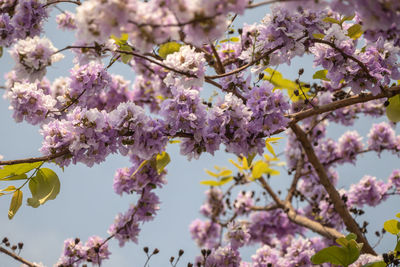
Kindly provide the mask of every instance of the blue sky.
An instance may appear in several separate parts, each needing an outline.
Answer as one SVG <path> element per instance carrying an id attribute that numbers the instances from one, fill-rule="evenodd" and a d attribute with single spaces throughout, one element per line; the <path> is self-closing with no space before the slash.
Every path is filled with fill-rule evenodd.
<path id="1" fill-rule="evenodd" d="M 61 181 L 61 191 L 57 198 L 36 209 L 29 207 L 24 203 L 12 221 L 8 221 L 7 214 L 10 196 L 0 197 L 0 238 L 7 236 L 12 243 L 24 242 L 25 246 L 21 255 L 31 261 L 42 262 L 48 266 L 52 266 L 60 256 L 64 239 L 78 236 L 83 242 L 91 235 L 107 236 L 106 231 L 117 213 L 126 211 L 131 203 L 135 203 L 135 197 L 130 196 L 120 197 L 113 192 L 112 186 L 114 173 L 117 168 L 129 166 L 128 159 L 115 155 L 108 158 L 105 163 L 89 168 L 81 164 L 70 166 L 63 171 L 55 165 L 47 165 L 58 173 Z M 146 259 L 142 250 L 142 246 L 157 247 L 161 252 L 150 261 L 150 266 L 168 266 L 169 256 L 176 256 L 179 249 L 184 248 L 185 252 L 180 266 L 186 266 L 188 261 L 192 261 L 199 251 L 190 237 L 188 226 L 195 218 L 200 217 L 198 210 L 203 201 L 206 188 L 198 183 L 207 177 L 203 169 L 217 165 L 231 167 L 227 159 L 235 157 L 219 151 L 215 156 L 204 155 L 198 160 L 189 161 L 179 154 L 179 147 L 175 144 L 168 147 L 172 161 L 168 167 L 167 184 L 158 194 L 162 202 L 160 211 L 155 220 L 143 225 L 138 245 L 131 243 L 120 249 L 117 242 L 111 241 L 110 246 L 112 253 L 111 260 L 106 261 L 102 266 L 143 266 Z M 0 153 L 7 159 L 15 159 L 41 155 L 38 151 L 43 140 L 36 127 L 23 123 L 16 124 L 13 120 L 6 100 L 0 98 L 0 122 L 1 128 Z M 348 188 L 349 184 L 361 178 L 365 173 L 386 180 L 393 168 L 399 166 L 399 159 L 383 152 L 381 159 L 374 155 L 366 155 L 354 166 L 349 164 L 340 169 L 340 187 Z M 367 215 L 363 217 L 370 222 L 371 233 L 382 227 L 384 221 L 393 217 L 399 210 L 395 210 L 399 199 L 397 195 L 376 209 L 366 209 Z M 54 17 L 51 17 L 46 25 L 46 36 L 51 39 L 56 47 L 61 48 L 71 43 L 73 35 L 56 30 Z M 304 67 L 306 71 L 305 77 L 313 75 L 312 62 L 308 57 L 295 60 L 294 64 L 278 69 L 288 77 L 295 77 L 299 68 Z M 49 78 L 53 79 L 60 76 L 69 76 L 68 69 L 73 66 L 69 56 L 49 70 Z M 237 26 L 245 22 L 250 24 L 261 19 L 267 9 L 264 7 L 257 10 L 253 10 L 237 20 Z M 358 129 L 365 140 L 372 122 L 387 120 L 383 118 L 379 120 L 363 119 L 349 130 Z M 13 64 L 6 52 L 0 60 L 0 84 L 4 83 L 3 74 L 10 70 Z M 115 63 L 110 72 L 121 74 L 128 79 L 133 79 L 133 73 L 124 65 Z M 273 185 L 282 189 L 287 188 L 290 181 L 283 168 L 282 175 L 272 180 Z M 379 247 L 379 251 L 393 249 L 395 242 L 394 237 L 387 235 Z M 0 255 L 0 266 L 20 266 L 20 264 L 5 255 Z M 347 129 L 334 125 L 330 129 L 330 137 L 337 138 Z M 246 261 L 255 250 L 254 247 L 243 251 L 243 256 Z M 282 153 L 284 140 L 276 151 Z M 30 195 L 25 189 L 25 199 Z M 71 8 L 65 4 L 59 7 Z M 52 14 L 59 14 L 54 8 Z M 374 236 L 370 243 L 375 244 Z"/>

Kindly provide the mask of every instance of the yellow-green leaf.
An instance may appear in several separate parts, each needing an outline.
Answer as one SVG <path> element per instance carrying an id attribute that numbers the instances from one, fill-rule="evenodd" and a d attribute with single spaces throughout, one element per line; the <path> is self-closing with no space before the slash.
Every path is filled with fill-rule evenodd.
<path id="1" fill-rule="evenodd" d="M 218 174 L 219 177 L 223 177 L 228 176 L 232 174 L 232 171 L 230 170 L 223 170 L 219 173 Z"/>
<path id="2" fill-rule="evenodd" d="M 266 147 L 269 152 L 275 157 L 276 157 L 276 155 L 272 146 L 270 143 L 266 142 Z"/>
<path id="3" fill-rule="evenodd" d="M 205 168 L 205 172 L 209 175 L 213 177 L 217 178 L 220 176 L 218 174 L 206 169 Z"/>
<path id="4" fill-rule="evenodd" d="M 274 144 L 278 142 L 276 141 L 284 138 L 282 137 L 270 137 L 266 139 L 266 142 L 269 143 L 273 143 Z"/>
<path id="5" fill-rule="evenodd" d="M 37 168 L 43 164 L 43 162 L 36 162 L 34 163 L 25 163 L 10 165 L 3 166 L 3 167 L 4 168 L 0 169 L 0 179 L 13 176 L 20 175 L 28 172 L 36 168 Z"/>
<path id="6" fill-rule="evenodd" d="M 170 54 L 172 54 L 176 52 L 179 52 L 180 48 L 182 45 L 176 42 L 168 42 L 161 45 L 160 46 L 158 52 L 160 57 L 164 59 Z"/>
<path id="7" fill-rule="evenodd" d="M 271 176 L 280 175 L 280 172 L 277 170 L 273 170 L 275 169 L 268 168 L 265 173 Z"/>
<path id="8" fill-rule="evenodd" d="M 341 237 L 341 238 L 336 239 L 336 243 L 344 247 L 346 247 L 348 245 L 349 241 L 349 239 L 348 241 L 345 237 Z"/>
<path id="9" fill-rule="evenodd" d="M 158 174 L 162 174 L 161 173 L 167 165 L 168 165 L 170 161 L 170 157 L 168 153 L 164 151 L 156 156 L 156 166 Z"/>
<path id="10" fill-rule="evenodd" d="M 16 190 L 13 194 L 10 205 L 8 213 L 8 218 L 11 220 L 14 216 L 20 207 L 22 203 L 23 195 L 22 191 L 20 190 Z"/>
<path id="11" fill-rule="evenodd" d="M 313 36 L 314 38 L 318 39 L 322 39 L 326 36 L 324 34 L 318 33 L 314 33 Z"/>
<path id="12" fill-rule="evenodd" d="M 231 159 L 229 159 L 229 163 L 230 162 L 237 168 L 241 171 L 244 169 L 237 163 L 233 160 Z"/>
<path id="13" fill-rule="evenodd" d="M 131 174 L 131 178 L 135 176 L 137 172 L 141 170 L 143 167 L 148 161 L 149 160 L 144 160 L 135 171 Z"/>
<path id="14" fill-rule="evenodd" d="M 246 157 L 243 157 L 242 160 L 242 165 L 243 169 L 248 170 L 249 169 L 249 165 Z"/>
<path id="15" fill-rule="evenodd" d="M 55 199 L 59 193 L 60 189 L 60 182 L 58 177 L 56 173 L 50 169 L 46 168 L 42 168 L 37 172 L 36 176 L 32 178 L 29 182 L 29 188 L 33 197 L 27 200 L 29 206 L 36 208 L 41 205 L 43 205 L 46 201 Z"/>
<path id="16" fill-rule="evenodd" d="M 26 174 L 24 173 L 25 174 L 16 175 L 5 178 L 0 179 L 0 180 L 4 181 L 19 180 L 24 180 L 28 178 Z"/>
<path id="17" fill-rule="evenodd" d="M 219 185 L 223 185 L 229 182 L 233 179 L 233 176 L 228 176 L 230 177 L 226 177 L 222 178 L 219 182 Z"/>
<path id="18" fill-rule="evenodd" d="M 396 216 L 398 218 L 400 218 L 400 213 L 397 213 Z"/>
<path id="19" fill-rule="evenodd" d="M 11 185 L 11 186 L 6 187 L 5 189 L 1 189 L 0 191 L 10 192 L 16 190 L 16 187 Z"/>
<path id="20" fill-rule="evenodd" d="M 218 181 L 211 180 L 207 180 L 205 181 L 201 181 L 200 184 L 210 186 L 219 186 L 220 184 L 220 182 Z"/>
<path id="21" fill-rule="evenodd" d="M 169 140 L 170 145 L 171 144 L 180 143 L 182 142 L 179 140 Z"/>
<path id="22" fill-rule="evenodd" d="M 355 40 L 359 38 L 363 33 L 362 26 L 359 24 L 355 24 L 351 26 L 348 30 L 348 32 L 347 36 L 348 36 L 353 39 Z"/>
<path id="23" fill-rule="evenodd" d="M 247 157 L 248 163 L 251 167 L 252 163 L 252 162 L 256 155 L 256 153 L 252 153 L 254 154 L 251 154 Z"/>
<path id="24" fill-rule="evenodd" d="M 261 160 L 258 160 L 254 165 L 252 171 L 252 175 L 253 179 L 257 179 L 261 177 L 269 168 L 269 165 L 265 162 Z"/>
<path id="25" fill-rule="evenodd" d="M 400 120 L 400 95 L 396 95 L 388 99 L 389 104 L 386 108 L 386 114 L 389 120 L 393 122 L 399 122 Z"/>
<path id="26" fill-rule="evenodd" d="M 335 19 L 330 17 L 327 17 L 322 20 L 325 22 L 326 22 L 334 24 L 339 24 L 340 26 L 341 22 Z"/>
<path id="27" fill-rule="evenodd" d="M 399 233 L 400 231 L 399 226 L 399 222 L 397 220 L 393 219 L 391 220 L 389 220 L 384 223 L 384 229 L 388 232 L 394 235 L 400 234 Z"/>
<path id="28" fill-rule="evenodd" d="M 344 16 L 341 20 L 341 24 L 346 21 L 350 21 L 354 19 L 355 18 L 355 14 L 354 14 L 350 16 Z"/>
<path id="29" fill-rule="evenodd" d="M 326 73 L 327 75 L 328 71 L 324 69 L 325 70 L 319 70 L 316 72 L 314 74 L 312 78 L 314 79 L 318 79 L 326 81 L 330 81 L 330 79 L 326 78 Z"/>

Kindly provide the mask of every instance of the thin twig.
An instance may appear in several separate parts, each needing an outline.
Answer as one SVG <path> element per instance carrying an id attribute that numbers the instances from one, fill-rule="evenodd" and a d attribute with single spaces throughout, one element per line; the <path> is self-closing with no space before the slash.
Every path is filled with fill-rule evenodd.
<path id="1" fill-rule="evenodd" d="M 40 157 L 35 157 L 23 159 L 15 160 L 4 161 L 0 161 L 0 166 L 5 165 L 10 165 L 24 163 L 31 163 L 43 161 L 49 161 L 57 158 L 63 156 L 69 155 L 71 151 L 67 150 L 63 150 L 63 151 L 58 152 L 51 155 Z"/>
<path id="2" fill-rule="evenodd" d="M 54 4 L 63 3 L 72 3 L 77 5 L 81 5 L 81 2 L 79 0 L 75 1 L 71 0 L 55 0 L 57 1 L 52 1 L 45 4 L 43 7 L 46 7 Z"/>
<path id="3" fill-rule="evenodd" d="M 37 267 L 39 266 L 26 260 L 20 256 L 0 246 L 0 252 L 1 252 L 7 255 L 24 264 L 30 267 Z"/>

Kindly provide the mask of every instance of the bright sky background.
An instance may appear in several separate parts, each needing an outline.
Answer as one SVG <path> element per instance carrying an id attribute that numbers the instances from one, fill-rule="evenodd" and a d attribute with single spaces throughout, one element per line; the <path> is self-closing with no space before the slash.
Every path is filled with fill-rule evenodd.
<path id="1" fill-rule="evenodd" d="M 117 168 L 130 166 L 128 159 L 113 154 L 105 163 L 89 168 L 82 164 L 68 166 L 64 172 L 54 164 L 46 166 L 56 171 L 61 181 L 61 191 L 57 198 L 36 209 L 26 206 L 26 200 L 30 195 L 28 188 L 24 188 L 24 203 L 12 221 L 7 218 L 10 196 L 0 197 L 0 240 L 6 235 L 13 244 L 22 241 L 25 245 L 21 255 L 30 261 L 41 262 L 48 266 L 52 266 L 61 254 L 64 240 L 71 237 L 79 237 L 84 243 L 90 235 L 108 236 L 106 232 L 118 212 L 125 212 L 131 203 L 135 203 L 137 198 L 130 196 L 121 197 L 113 192 L 112 186 L 114 173 Z M 142 247 L 159 248 L 161 252 L 151 260 L 150 266 L 169 266 L 169 256 L 176 256 L 179 249 L 184 249 L 185 253 L 179 266 L 186 266 L 188 261 L 192 262 L 199 251 L 190 237 L 188 226 L 196 217 L 201 217 L 198 211 L 204 199 L 204 191 L 208 188 L 198 183 L 207 177 L 203 168 L 211 169 L 215 165 L 233 167 L 227 160 L 235 156 L 220 152 L 213 156 L 205 154 L 198 160 L 187 161 L 185 157 L 179 156 L 179 147 L 175 144 L 168 147 L 172 161 L 168 166 L 167 185 L 161 190 L 157 191 L 162 202 L 160 210 L 154 221 L 144 224 L 139 237 L 139 244 L 128 243 L 125 247 L 119 248 L 117 242 L 110 242 L 111 259 L 104 262 L 103 266 L 143 266 L 146 259 Z M 41 155 L 38 151 L 41 145 L 42 138 L 38 131 L 39 127 L 34 127 L 25 123 L 16 124 L 12 118 L 7 101 L 0 97 L 0 123 L 1 127 L 0 154 L 7 159 L 17 159 Z M 388 153 L 383 153 L 380 158 L 374 155 L 364 155 L 356 166 L 349 164 L 340 169 L 340 187 L 348 188 L 349 184 L 360 179 L 365 173 L 386 180 L 393 168 L 399 166 L 399 159 L 393 157 Z M 399 210 L 397 204 L 399 199 L 397 196 L 375 209 L 366 209 L 367 214 L 358 221 L 369 220 L 370 226 L 371 245 L 375 243 L 374 232 L 382 227 L 384 221 L 393 218 Z M 72 43 L 73 37 L 70 33 L 57 31 L 54 15 L 46 24 L 46 35 L 58 49 Z M 311 59 L 298 59 L 289 67 L 278 67 L 286 77 L 295 78 L 300 67 L 305 68 L 305 77 L 311 77 L 314 72 Z M 69 56 L 48 70 L 50 80 L 60 76 L 69 76 L 68 70 L 73 66 Z M 260 20 L 268 9 L 262 7 L 246 13 L 244 18 L 237 19 L 237 25 L 241 25 L 244 21 L 249 24 Z M 6 52 L 0 60 L 0 84 L 4 84 L 3 75 L 12 68 L 13 62 Z M 357 129 L 365 140 L 372 122 L 385 121 L 369 119 L 363 120 L 350 130 Z M 291 181 L 282 168 L 282 175 L 274 177 L 271 182 L 275 186 L 284 190 Z M 111 72 L 124 75 L 128 79 L 133 80 L 133 74 L 126 65 L 116 64 L 111 68 Z M 379 253 L 394 248 L 395 238 L 387 234 L 378 249 Z M 5 255 L 0 254 L 0 266 L 8 267 L 21 266 L 18 262 Z M 345 131 L 344 127 L 335 125 L 329 134 L 336 139 Z M 255 247 L 243 250 L 243 260 L 250 260 L 250 255 L 255 253 Z M 283 152 L 285 141 L 282 141 L 276 152 Z M 71 9 L 71 5 L 62 4 L 58 7 Z M 10 184 L 2 182 L 0 189 Z M 54 8 L 52 14 L 60 14 Z M 248 190 L 248 186 L 240 189 Z"/>

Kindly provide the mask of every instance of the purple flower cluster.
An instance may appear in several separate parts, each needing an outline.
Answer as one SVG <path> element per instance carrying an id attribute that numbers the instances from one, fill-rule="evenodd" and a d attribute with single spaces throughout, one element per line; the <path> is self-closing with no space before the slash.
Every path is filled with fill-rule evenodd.
<path id="1" fill-rule="evenodd" d="M 396 137 L 395 132 L 391 126 L 387 123 L 383 122 L 378 124 L 373 124 L 371 129 L 368 135 L 368 148 L 374 150 L 378 152 L 380 152 L 384 149 L 394 149 L 396 146 Z"/>
<path id="2" fill-rule="evenodd" d="M 221 226 L 218 224 L 211 221 L 203 221 L 199 219 L 196 219 L 191 223 L 189 228 L 192 238 L 196 242 L 199 247 L 210 248 L 210 249 L 215 247 L 218 245 L 218 241 L 220 234 L 221 230 Z"/>
<path id="3" fill-rule="evenodd" d="M 98 264 L 100 265 L 102 261 L 109 258 L 110 253 L 108 249 L 108 244 L 101 238 L 97 236 L 92 236 L 88 238 L 88 241 L 83 245 L 79 239 L 68 239 L 64 241 L 64 245 L 63 254 L 58 261 L 55 266 L 60 267 L 78 267 L 82 263 L 86 262 L 90 262 L 94 264 Z"/>
<path id="4" fill-rule="evenodd" d="M 28 37 L 33 37 L 39 35 L 42 30 L 43 21 L 48 17 L 48 13 L 44 7 L 44 3 L 38 0 L 22 0 L 20 1 L 3 1 L 0 4 L 0 46 L 7 46 L 11 45 L 13 41 L 20 39 L 24 39 Z"/>
<path id="5" fill-rule="evenodd" d="M 228 230 L 225 236 L 226 240 L 229 242 L 230 246 L 233 250 L 237 250 L 238 248 L 242 247 L 248 243 L 250 239 L 250 236 L 249 231 L 244 223 L 238 222 L 232 222 L 228 224 Z"/>
<path id="6" fill-rule="evenodd" d="M 57 50 L 52 44 L 49 39 L 45 38 L 39 38 L 38 36 L 34 36 L 36 37 L 23 39 L 18 41 L 10 52 L 10 53 L 16 64 L 14 68 L 17 79 L 27 79 L 33 83 L 36 79 L 41 80 L 46 73 L 46 68 L 56 62 L 62 59 L 64 56 L 58 53 L 54 54 Z"/>
<path id="7" fill-rule="evenodd" d="M 206 201 L 200 208 L 200 212 L 205 216 L 211 218 L 216 218 L 225 212 L 226 206 L 225 208 L 225 204 L 223 201 L 223 192 L 218 188 L 213 187 L 208 190 L 205 193 L 207 197 L 206 196 Z"/>
<path id="8" fill-rule="evenodd" d="M 388 196 L 386 194 L 390 188 L 392 184 L 387 184 L 382 181 L 376 180 L 376 178 L 371 176 L 366 175 L 360 180 L 358 184 L 351 185 L 348 195 L 349 201 L 360 207 L 364 205 L 375 206 L 379 204 L 383 201 L 387 199 Z"/>
<path id="9" fill-rule="evenodd" d="M 363 150 L 363 146 L 362 139 L 358 133 L 357 131 L 348 131 L 340 137 L 338 142 L 338 146 L 339 152 L 338 150 L 339 158 L 340 156 L 342 162 L 349 162 L 354 164 L 357 154 Z"/>
<path id="10" fill-rule="evenodd" d="M 253 134 L 259 134 L 261 131 L 264 135 L 268 136 L 276 131 L 285 129 L 290 120 L 284 116 L 288 111 L 290 107 L 287 101 L 280 90 L 273 91 L 274 87 L 268 82 L 263 82 L 260 87 L 255 87 L 249 91 L 246 104 L 250 109 L 253 112 L 251 120 L 248 127 L 255 130 Z"/>
<path id="11" fill-rule="evenodd" d="M 249 232 L 251 236 L 250 242 L 259 242 L 263 244 L 271 244 L 274 237 L 280 239 L 290 235 L 303 232 L 301 227 L 291 222 L 285 213 L 281 210 L 273 210 L 271 211 L 255 212 L 251 214 L 250 219 Z"/>
<path id="12" fill-rule="evenodd" d="M 111 82 L 112 79 L 103 66 L 104 65 L 94 62 L 89 62 L 91 63 L 81 66 L 75 66 L 71 71 L 71 77 L 70 89 L 67 93 L 67 97 L 70 101 L 77 102 L 80 106 L 90 108 L 94 108 L 98 106 L 98 98 L 95 97 L 100 94 Z"/>
<path id="13" fill-rule="evenodd" d="M 56 17 L 56 21 L 58 25 L 58 28 L 65 30 L 74 30 L 78 27 L 76 27 L 75 16 L 74 14 L 67 11 L 64 11 L 64 12 L 60 14 Z"/>
<path id="14" fill-rule="evenodd" d="M 14 110 L 13 117 L 18 123 L 25 120 L 29 123 L 35 125 L 44 122 L 49 111 L 51 111 L 57 102 L 49 95 L 44 92 L 37 84 L 29 83 L 22 83 L 16 82 L 13 86 L 7 93 L 6 96 L 10 102 L 10 109 Z"/>
<path id="15" fill-rule="evenodd" d="M 250 210 L 251 212 L 251 207 L 254 205 L 253 194 L 251 191 L 247 191 L 247 192 L 242 191 L 240 192 L 239 192 L 233 204 L 235 211 L 238 215 L 242 215 L 249 214 Z"/>

